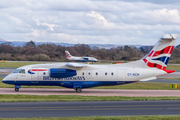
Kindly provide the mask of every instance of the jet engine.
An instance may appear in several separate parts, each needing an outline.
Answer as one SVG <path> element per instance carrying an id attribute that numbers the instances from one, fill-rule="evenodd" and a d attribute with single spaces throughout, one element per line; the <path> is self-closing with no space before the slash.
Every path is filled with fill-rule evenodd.
<path id="1" fill-rule="evenodd" d="M 71 77 L 77 75 L 76 70 L 67 69 L 63 68 L 53 68 L 49 69 L 49 77 L 54 78 L 60 78 Z"/>

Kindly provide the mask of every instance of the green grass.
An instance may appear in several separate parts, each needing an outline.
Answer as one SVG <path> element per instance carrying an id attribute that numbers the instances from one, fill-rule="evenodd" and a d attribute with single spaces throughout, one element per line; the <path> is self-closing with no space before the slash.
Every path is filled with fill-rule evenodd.
<path id="1" fill-rule="evenodd" d="M 38 118 L 0 118 L 0 120 L 38 120 L 36 119 L 41 120 L 179 120 L 180 118 L 180 116 L 179 115 L 175 116 L 176 115 L 170 116 L 164 116 L 156 115 L 158 116 L 153 115 L 155 116 L 99 116 L 83 117 L 54 117 Z"/>
<path id="2" fill-rule="evenodd" d="M 177 65 L 172 64 L 168 64 L 166 69 L 173 70 L 180 70 L 180 65 L 179 64 Z"/>
<path id="3" fill-rule="evenodd" d="M 0 102 L 51 102 L 74 101 L 146 101 L 163 100 L 180 100 L 180 97 L 133 97 L 117 96 L 87 96 L 71 95 L 10 95 L 0 94 Z"/>
<path id="4" fill-rule="evenodd" d="M 40 64 L 49 63 L 51 62 L 0 62 L 0 67 L 3 68 L 16 68 L 27 65 L 36 64 Z"/>

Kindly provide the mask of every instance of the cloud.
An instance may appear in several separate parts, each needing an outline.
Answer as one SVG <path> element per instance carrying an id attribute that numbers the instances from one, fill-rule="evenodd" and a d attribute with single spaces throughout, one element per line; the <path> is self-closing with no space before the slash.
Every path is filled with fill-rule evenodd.
<path id="1" fill-rule="evenodd" d="M 10 0 L 6 1 L 0 1 L 0 27 L 1 25 L 0 34 L 0 38 L 6 40 L 27 41 L 31 40 L 40 42 L 41 41 L 48 41 L 74 43 L 83 43 L 87 44 L 91 43 L 95 43 L 101 44 L 105 43 L 114 44 L 142 44 L 151 45 L 155 44 L 160 37 L 164 34 L 169 33 L 179 33 L 180 29 L 180 17 L 179 13 L 180 9 L 179 7 L 180 3 L 175 0 L 170 2 L 166 0 L 162 3 L 158 1 L 152 0 L 148 1 L 142 0 L 131 0 L 113 1 L 107 0 L 103 1 L 97 0 L 56 0 L 52 1 L 48 0 L 17 0 L 15 3 Z"/>

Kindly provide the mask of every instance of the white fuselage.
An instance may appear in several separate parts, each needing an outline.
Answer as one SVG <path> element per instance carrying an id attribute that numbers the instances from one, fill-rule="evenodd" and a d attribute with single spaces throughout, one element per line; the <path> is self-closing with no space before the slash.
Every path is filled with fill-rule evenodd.
<path id="1" fill-rule="evenodd" d="M 87 88 L 91 87 L 100 86 L 117 85 L 130 83 L 140 81 L 142 80 L 155 78 L 156 76 L 164 74 L 168 74 L 162 70 L 161 70 L 154 68 L 144 68 L 130 67 L 126 67 L 119 65 L 88 65 L 82 68 L 70 67 L 66 65 L 67 63 L 57 63 L 55 64 L 40 64 L 24 66 L 16 69 L 17 70 L 13 72 L 3 79 L 3 82 L 8 84 L 21 85 L 39 85 L 52 86 L 56 85 L 57 86 L 61 86 L 69 88 L 74 88 L 78 86 L 82 88 Z M 56 70 L 57 72 L 60 71 L 59 73 L 53 72 L 60 77 L 53 78 L 55 77 L 50 77 L 54 74 L 50 71 L 52 70 Z M 61 77 L 62 76 L 69 72 L 70 73 L 76 73 L 76 75 Z M 71 70 L 70 72 L 66 70 Z"/>

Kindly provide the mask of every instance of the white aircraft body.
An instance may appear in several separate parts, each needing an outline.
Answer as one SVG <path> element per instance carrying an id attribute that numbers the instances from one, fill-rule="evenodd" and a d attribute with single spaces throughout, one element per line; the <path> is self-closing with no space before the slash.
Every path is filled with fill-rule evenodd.
<path id="1" fill-rule="evenodd" d="M 66 54 L 66 59 L 72 60 L 78 62 L 98 62 L 98 60 L 96 58 L 92 57 L 79 57 L 73 56 L 69 53 L 70 52 L 66 50 L 65 52 Z"/>
<path id="2" fill-rule="evenodd" d="M 162 75 L 170 73 L 175 72 L 174 70 L 166 70 L 167 63 L 172 52 L 174 47 L 175 41 L 178 35 L 176 34 L 167 34 L 163 36 L 153 48 L 148 55 L 137 61 L 122 64 L 100 65 L 93 65 L 78 63 L 72 63 L 74 62 L 66 63 L 42 64 L 29 65 L 17 68 L 14 72 L 5 77 L 2 81 L 3 83 L 15 85 L 15 91 L 19 91 L 19 88 L 21 88 L 21 85 L 32 86 L 60 86 L 68 88 L 73 88 L 77 92 L 81 92 L 85 88 L 100 86 L 120 85 L 124 84 L 133 83 L 139 81 L 146 81 L 156 79 L 156 77 Z"/>

